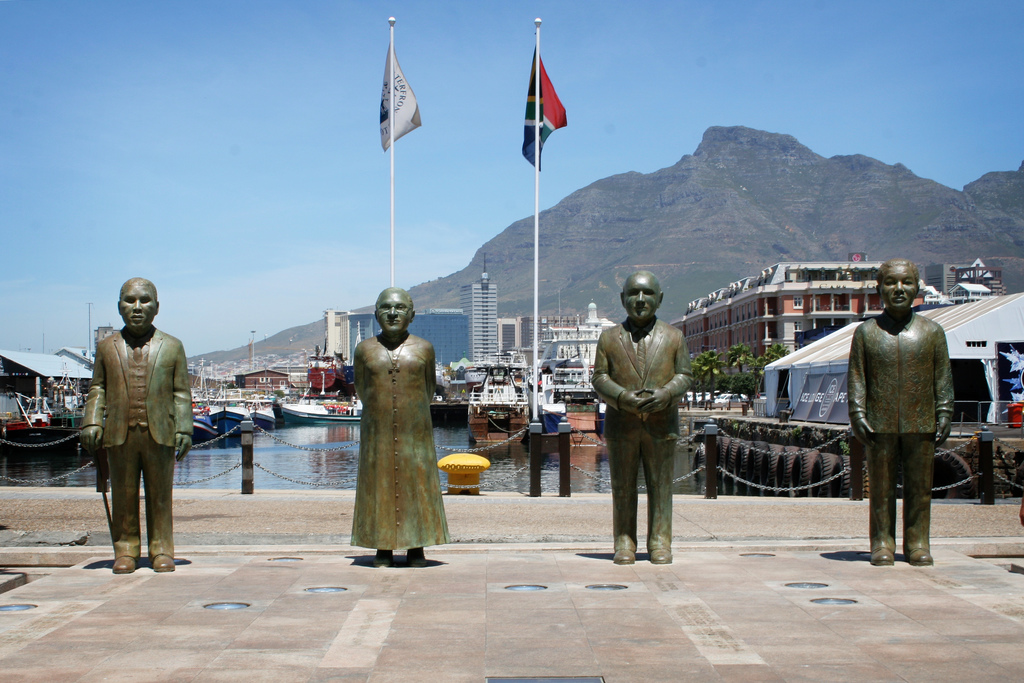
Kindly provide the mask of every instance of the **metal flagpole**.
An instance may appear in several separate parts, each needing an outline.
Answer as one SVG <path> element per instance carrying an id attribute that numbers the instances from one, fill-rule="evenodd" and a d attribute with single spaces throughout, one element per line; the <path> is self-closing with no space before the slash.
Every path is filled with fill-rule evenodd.
<path id="1" fill-rule="evenodd" d="M 390 33 L 389 56 L 389 80 L 388 86 L 389 98 L 389 131 L 390 141 L 389 145 L 390 157 L 390 286 L 395 287 L 395 122 L 395 94 L 394 90 L 395 72 L 394 26 L 397 19 L 393 17 L 389 17 Z"/>
<path id="2" fill-rule="evenodd" d="M 534 420 L 541 421 L 539 409 L 538 396 L 540 376 L 539 371 L 539 209 L 540 159 L 541 93 L 541 67 L 540 38 L 541 18 L 535 18 L 536 32 L 536 56 L 534 68 L 535 83 L 534 87 L 535 111 L 534 149 L 535 185 L 534 238 L 534 298 L 533 321 L 533 375 L 532 384 L 533 410 Z"/>

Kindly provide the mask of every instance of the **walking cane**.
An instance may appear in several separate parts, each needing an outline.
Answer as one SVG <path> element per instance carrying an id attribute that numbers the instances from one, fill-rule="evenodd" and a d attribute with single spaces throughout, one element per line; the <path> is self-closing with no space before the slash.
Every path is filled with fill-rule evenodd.
<path id="1" fill-rule="evenodd" d="M 109 474 L 109 466 L 106 449 L 101 447 L 96 452 L 95 457 L 97 472 L 96 490 L 102 493 L 110 537 L 112 543 L 114 538 L 111 510 L 107 494 Z"/>

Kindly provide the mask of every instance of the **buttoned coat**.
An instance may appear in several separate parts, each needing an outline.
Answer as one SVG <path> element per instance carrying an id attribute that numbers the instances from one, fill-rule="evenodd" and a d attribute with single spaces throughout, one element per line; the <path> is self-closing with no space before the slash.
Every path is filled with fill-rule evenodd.
<path id="1" fill-rule="evenodd" d="M 884 313 L 864 322 L 854 331 L 849 361 L 849 413 L 851 422 L 863 415 L 875 433 L 934 433 L 940 416 L 950 417 L 953 410 L 953 385 L 945 333 L 938 323 L 913 313 L 904 324 Z"/>
<path id="2" fill-rule="evenodd" d="M 607 404 L 604 433 L 609 440 L 633 439 L 640 430 L 645 430 L 656 440 L 676 440 L 679 435 L 678 399 L 686 392 L 692 382 L 692 372 L 688 349 L 681 331 L 657 319 L 648 337 L 645 367 L 639 365 L 629 331 L 622 323 L 606 330 L 599 337 L 592 382 L 594 389 Z M 667 388 L 672 398 L 667 407 L 660 411 L 641 416 L 619 409 L 619 398 L 624 392 L 645 389 L 654 390 L 660 388 Z"/>
<path id="3" fill-rule="evenodd" d="M 174 448 L 176 433 L 193 435 L 191 396 L 186 357 L 181 343 L 177 338 L 155 329 L 150 342 L 148 358 L 146 404 L 148 430 L 154 442 Z M 120 331 L 101 341 L 97 346 L 93 377 L 86 403 L 84 426 L 98 426 L 103 428 L 103 447 L 124 445 L 127 436 L 129 403 L 128 390 L 128 364 L 126 344 Z"/>
<path id="4" fill-rule="evenodd" d="M 356 347 L 354 355 L 355 387 L 363 406 L 360 424 L 359 462 L 351 544 L 356 546 L 379 549 L 416 548 L 447 543 L 449 538 L 441 493 L 430 411 L 430 404 L 436 385 L 435 357 L 432 345 L 423 339 L 410 334 L 399 349 L 392 352 L 394 363 L 378 336 L 365 340 Z"/>

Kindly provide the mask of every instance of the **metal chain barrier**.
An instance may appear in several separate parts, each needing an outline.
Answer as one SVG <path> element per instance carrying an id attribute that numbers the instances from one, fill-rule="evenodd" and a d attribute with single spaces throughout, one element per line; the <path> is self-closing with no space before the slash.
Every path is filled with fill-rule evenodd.
<path id="1" fill-rule="evenodd" d="M 843 462 L 843 469 L 827 478 L 820 481 L 815 481 L 811 483 L 806 483 L 801 486 L 792 486 L 788 487 L 776 486 L 769 486 L 751 481 L 745 479 L 732 473 L 720 465 L 718 467 L 718 471 L 736 481 L 743 484 L 764 490 L 769 490 L 774 494 L 779 494 L 796 490 L 805 490 L 833 482 L 847 472 L 846 462 Z"/>
<path id="2" fill-rule="evenodd" d="M 265 430 L 259 426 L 254 424 L 254 429 L 260 432 L 266 436 L 279 443 L 295 449 L 311 452 L 323 452 L 327 453 L 340 452 L 346 452 L 346 448 L 325 448 L 305 447 L 290 443 Z M 358 442 L 342 442 L 348 446 L 357 445 Z"/>
<path id="3" fill-rule="evenodd" d="M 1024 490 L 1024 486 L 1016 483 L 997 472 L 994 472 L 994 476 L 1013 487 L 1019 489 Z"/>
<path id="4" fill-rule="evenodd" d="M 978 474 L 973 474 L 958 482 L 951 484 L 932 488 L 931 491 L 936 492 L 950 489 L 958 487 L 968 483 L 981 475 Z M 902 483 L 896 487 L 899 488 L 903 488 Z"/>
<path id="5" fill-rule="evenodd" d="M 603 478 L 596 474 L 582 469 L 573 463 L 572 468 L 593 480 L 605 485 L 611 486 L 611 480 Z M 690 478 L 705 470 L 705 466 L 702 465 L 687 474 L 672 480 L 671 484 L 675 484 Z M 644 485 L 639 485 L 637 491 L 646 491 L 647 487 Z"/>
<path id="6" fill-rule="evenodd" d="M 202 479 L 186 481 L 176 481 L 172 484 L 175 486 L 189 486 L 201 483 L 204 483 L 225 475 L 241 467 L 242 464 L 240 460 L 239 462 L 230 468 L 224 471 Z"/>
<path id="7" fill-rule="evenodd" d="M 235 432 L 240 430 L 240 425 L 237 425 L 223 434 L 208 441 L 192 446 L 191 450 L 206 448 L 223 439 L 227 438 Z"/>
<path id="8" fill-rule="evenodd" d="M 21 479 L 0 475 L 0 480 L 3 480 L 19 484 L 43 484 L 67 479 L 93 466 L 95 461 L 90 461 L 74 471 L 53 477 L 40 479 Z"/>
<path id="9" fill-rule="evenodd" d="M 65 437 L 55 441 L 35 444 L 30 444 L 11 441 L 0 438 L 0 444 L 17 447 L 28 448 L 49 448 L 62 443 L 75 439 L 79 437 L 79 432 L 76 432 Z"/>
<path id="10" fill-rule="evenodd" d="M 500 483 L 506 481 L 510 481 L 521 473 L 529 468 L 529 466 L 524 466 L 508 474 L 488 479 L 488 484 Z M 458 485 L 442 484 L 441 489 L 443 493 L 448 487 L 463 489 L 479 489 L 483 487 L 483 484 L 467 485 L 458 484 Z"/>
<path id="11" fill-rule="evenodd" d="M 802 455 L 817 450 L 822 450 L 845 438 L 850 434 L 850 430 L 846 429 L 827 441 L 821 444 L 809 447 L 796 451 L 790 451 L 796 456 Z M 754 441 L 749 441 L 751 451 L 765 455 L 771 454 L 771 450 L 764 450 L 753 445 Z M 720 436 L 725 436 L 731 438 L 735 438 L 726 433 L 720 427 L 719 432 Z M 746 441 L 744 438 L 740 440 Z"/>
<path id="12" fill-rule="evenodd" d="M 465 453 L 473 453 L 484 452 L 510 443 L 521 437 L 528 430 L 527 426 L 522 429 L 503 441 L 494 443 L 486 446 L 475 448 L 466 448 L 442 446 L 435 446 L 436 449 L 452 452 Z"/>
<path id="13" fill-rule="evenodd" d="M 355 483 L 356 479 L 354 478 L 342 480 L 326 480 L 318 482 L 313 482 L 294 479 L 275 472 L 265 467 L 258 463 L 254 462 L 254 466 L 273 476 L 283 480 L 298 484 L 315 487 L 340 486 Z"/>

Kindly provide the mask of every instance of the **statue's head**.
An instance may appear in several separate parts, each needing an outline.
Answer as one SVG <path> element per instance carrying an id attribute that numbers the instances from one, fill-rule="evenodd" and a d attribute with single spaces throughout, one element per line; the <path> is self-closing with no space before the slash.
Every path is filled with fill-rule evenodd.
<path id="1" fill-rule="evenodd" d="M 904 318 L 911 312 L 914 300 L 919 292 L 920 273 L 917 267 L 912 261 L 902 258 L 894 258 L 883 263 L 879 269 L 877 279 L 877 290 L 880 295 L 886 311 L 891 316 L 897 318 Z"/>
<path id="2" fill-rule="evenodd" d="M 395 287 L 391 287 L 382 291 L 376 300 L 375 315 L 385 337 L 393 339 L 400 337 L 406 332 L 415 315 L 412 299 L 406 290 Z"/>
<path id="3" fill-rule="evenodd" d="M 137 337 L 146 334 L 150 329 L 159 309 L 156 287 L 152 282 L 143 278 L 131 278 L 122 285 L 119 298 L 119 312 L 129 333 Z"/>
<path id="4" fill-rule="evenodd" d="M 630 321 L 638 327 L 644 327 L 654 320 L 656 312 L 662 301 L 664 296 L 657 278 L 651 272 L 641 270 L 630 275 L 624 283 L 620 299 Z"/>

